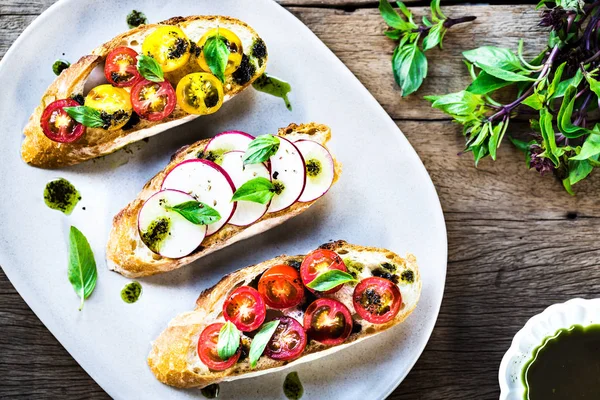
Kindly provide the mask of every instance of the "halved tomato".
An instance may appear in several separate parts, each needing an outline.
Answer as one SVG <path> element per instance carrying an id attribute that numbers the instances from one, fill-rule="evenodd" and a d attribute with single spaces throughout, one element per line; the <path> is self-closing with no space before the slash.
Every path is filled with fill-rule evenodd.
<path id="1" fill-rule="evenodd" d="M 73 119 L 64 111 L 64 107 L 76 107 L 81 105 L 73 99 L 64 99 L 52 102 L 46 107 L 40 119 L 40 125 L 45 136 L 56 142 L 65 143 L 70 143 L 79 139 L 86 132 L 86 127 Z"/>
<path id="2" fill-rule="evenodd" d="M 230 53 L 228 57 L 227 65 L 224 74 L 229 75 L 237 69 L 241 63 L 243 51 L 241 40 L 233 31 L 220 27 L 211 29 L 202 36 L 197 45 L 201 49 L 202 49 L 197 61 L 202 70 L 207 72 L 211 72 L 210 68 L 207 63 L 205 58 L 203 49 L 206 42 L 209 38 L 214 37 L 218 34 L 228 48 Z"/>
<path id="3" fill-rule="evenodd" d="M 95 109 L 102 113 L 103 120 L 107 121 L 108 130 L 115 130 L 124 126 L 132 115 L 132 106 L 129 92 L 122 88 L 118 88 L 108 84 L 103 84 L 92 88 L 85 98 L 84 105 Z"/>
<path id="4" fill-rule="evenodd" d="M 267 270 L 260 279 L 258 285 L 258 290 L 264 299 L 267 305 L 273 308 L 282 309 L 295 306 L 301 303 L 304 297 L 304 288 L 301 281 L 300 275 L 296 269 L 288 265 L 277 265 Z"/>
<path id="5" fill-rule="evenodd" d="M 261 326 L 264 321 L 266 314 L 266 306 L 259 292 L 251 287 L 247 286 L 242 286 L 233 291 L 225 301 L 223 305 L 223 315 L 226 320 L 232 322 L 240 331 L 247 332 L 253 331 Z"/>
<path id="6" fill-rule="evenodd" d="M 105 66 L 105 75 L 108 82 L 117 87 L 125 87 L 132 86 L 141 77 L 137 69 L 137 58 L 138 54 L 134 49 L 122 46 L 116 48 L 109 53 L 106 59 Z"/>
<path id="7" fill-rule="evenodd" d="M 303 283 L 306 285 L 313 281 L 318 275 L 329 270 L 335 269 L 347 272 L 347 269 L 343 261 L 339 255 L 331 250 L 321 249 L 317 249 L 306 256 L 301 265 L 300 271 Z M 322 293 L 329 294 L 334 293 L 338 291 L 342 288 L 343 284 L 335 287 Z M 314 292 L 314 290 L 308 287 L 306 288 L 312 292 Z"/>
<path id="8" fill-rule="evenodd" d="M 233 356 L 226 360 L 222 360 L 219 356 L 217 350 L 218 337 L 221 329 L 224 324 L 222 323 L 213 323 L 205 328 L 202 332 L 199 338 L 197 349 L 198 354 L 202 362 L 212 370 L 217 371 L 222 371 L 228 369 L 236 363 L 240 356 L 242 346 L 240 345 L 237 352 Z"/>
<path id="9" fill-rule="evenodd" d="M 352 318 L 349 310 L 344 304 L 336 300 L 328 298 L 320 298 L 311 303 L 307 309 L 304 316 L 304 328 L 307 332 L 310 338 L 327 345 L 338 345 L 345 341 L 351 332 L 353 324 Z"/>
<path id="10" fill-rule="evenodd" d="M 177 101 L 175 92 L 171 84 L 166 80 L 159 83 L 150 81 L 145 79 L 141 79 L 131 88 L 131 98 L 133 109 L 141 118 L 152 121 L 159 121 L 169 116 L 175 108 Z"/>
<path id="11" fill-rule="evenodd" d="M 142 47 L 142 53 L 152 57 L 160 64 L 164 72 L 168 72 L 173 71 L 183 66 L 188 62 L 190 55 L 190 43 L 188 38 L 180 28 L 175 26 L 161 26 L 156 29 L 145 38 Z"/>
<path id="12" fill-rule="evenodd" d="M 279 320 L 279 324 L 265 349 L 265 354 L 270 358 L 276 360 L 291 360 L 300 356 L 306 346 L 307 342 L 306 334 L 301 324 L 296 320 L 290 317 L 277 317 L 276 320 Z"/>
<path id="13" fill-rule="evenodd" d="M 399 288 L 392 282 L 386 279 L 378 277 L 370 277 L 361 281 L 355 288 L 353 295 L 353 304 L 357 313 L 364 319 L 369 322 L 376 324 L 383 324 L 393 319 L 397 314 L 402 303 L 402 298 Z"/>
<path id="14" fill-rule="evenodd" d="M 224 96 L 222 83 L 213 75 L 209 73 L 203 73 L 199 72 L 189 74 L 183 77 L 179 82 L 176 89 L 178 103 L 183 110 L 191 114 L 197 114 L 202 115 L 211 114 L 217 111 L 222 105 Z"/>

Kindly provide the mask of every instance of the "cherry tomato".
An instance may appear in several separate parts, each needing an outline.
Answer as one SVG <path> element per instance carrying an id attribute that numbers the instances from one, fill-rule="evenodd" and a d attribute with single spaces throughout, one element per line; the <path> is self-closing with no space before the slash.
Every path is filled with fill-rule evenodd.
<path id="1" fill-rule="evenodd" d="M 138 53 L 134 50 L 130 48 L 121 46 L 116 48 L 109 53 L 106 59 L 105 66 L 105 75 L 108 82 L 117 87 L 128 87 L 133 85 L 141 77 L 137 69 L 137 59 Z"/>
<path id="2" fill-rule="evenodd" d="M 217 343 L 220 330 L 224 324 L 222 323 L 213 323 L 205 328 L 202 332 L 199 338 L 197 350 L 199 356 L 202 362 L 212 370 L 218 371 L 222 371 L 227 369 L 234 365 L 239 359 L 241 352 L 241 344 L 239 347 L 237 352 L 227 360 L 223 361 L 219 356 L 217 350 Z"/>
<path id="3" fill-rule="evenodd" d="M 213 75 L 209 73 L 199 73 L 190 73 L 183 77 L 179 82 L 176 89 L 178 103 L 183 110 L 191 114 L 198 114 L 202 115 L 211 114 L 217 111 L 222 105 L 224 96 L 222 83 Z"/>
<path id="4" fill-rule="evenodd" d="M 265 349 L 265 353 L 270 359 L 286 361 L 294 359 L 301 355 L 307 343 L 307 337 L 301 324 L 296 320 L 290 317 L 278 317 L 274 319 L 280 320 L 279 324 Z"/>
<path id="5" fill-rule="evenodd" d="M 115 130 L 120 128 L 126 124 L 132 114 L 132 106 L 129 92 L 122 88 L 118 88 L 108 84 L 103 84 L 93 88 L 88 94 L 85 99 L 84 105 L 93 108 L 110 117 L 110 126 L 107 130 Z"/>
<path id="6" fill-rule="evenodd" d="M 344 304 L 336 300 L 328 298 L 320 298 L 311 303 L 307 309 L 304 316 L 304 326 L 309 336 L 313 339 L 326 345 L 338 345 L 345 341 L 351 332 L 353 323 L 350 312 Z"/>
<path id="7" fill-rule="evenodd" d="M 149 81 L 145 79 L 141 79 L 131 88 L 131 100 L 134 111 L 142 118 L 152 121 L 159 121 L 169 116 L 173 111 L 177 103 L 175 91 L 170 83 L 166 80 L 160 83 Z"/>
<path id="8" fill-rule="evenodd" d="M 264 299 L 267 305 L 273 308 L 282 309 L 295 306 L 301 303 L 304 297 L 304 288 L 301 282 L 300 276 L 297 270 L 290 266 L 286 265 L 277 265 L 267 270 L 260 279 L 258 285 L 258 290 Z"/>
<path id="9" fill-rule="evenodd" d="M 369 322 L 377 324 L 383 324 L 393 319 L 397 314 L 400 308 L 402 301 L 401 293 L 397 286 L 392 282 L 386 279 L 378 277 L 370 277 L 361 281 L 355 288 L 353 295 L 353 304 L 356 311 L 362 318 Z"/>
<path id="10" fill-rule="evenodd" d="M 230 51 L 226 68 L 223 74 L 228 75 L 234 72 L 238 68 L 241 63 L 243 51 L 241 39 L 232 31 L 221 27 L 211 29 L 203 35 L 197 44 L 199 48 L 203 49 L 204 45 L 209 38 L 219 35 Z M 198 63 L 202 70 L 207 72 L 211 72 L 210 68 L 205 60 L 204 51 L 202 50 L 197 60 Z"/>
<path id="11" fill-rule="evenodd" d="M 64 99 L 51 102 L 45 109 L 40 120 L 40 125 L 45 136 L 54 141 L 64 143 L 70 143 L 76 141 L 86 132 L 86 127 L 71 118 L 63 108 L 66 107 L 75 107 L 81 105 L 74 100 L 70 99 Z"/>
<path id="12" fill-rule="evenodd" d="M 318 275 L 329 270 L 335 269 L 347 272 L 347 269 L 343 261 L 339 255 L 331 250 L 321 249 L 317 249 L 306 256 L 301 265 L 300 271 L 303 283 L 306 285 L 313 281 Z M 337 292 L 342 288 L 343 284 L 335 287 L 322 293 L 328 294 Z M 314 290 L 307 287 L 309 291 L 314 292 Z"/>
<path id="13" fill-rule="evenodd" d="M 145 38 L 142 44 L 142 53 L 152 57 L 160 64 L 164 72 L 168 72 L 173 71 L 183 66 L 188 62 L 190 55 L 190 43 L 188 38 L 182 30 L 175 26 L 160 26 Z"/>
<path id="14" fill-rule="evenodd" d="M 223 307 L 223 315 L 226 320 L 232 322 L 240 331 L 247 332 L 253 331 L 261 326 L 264 321 L 266 314 L 266 306 L 261 296 L 258 291 L 248 286 L 241 286 L 234 291 L 225 301 Z"/>

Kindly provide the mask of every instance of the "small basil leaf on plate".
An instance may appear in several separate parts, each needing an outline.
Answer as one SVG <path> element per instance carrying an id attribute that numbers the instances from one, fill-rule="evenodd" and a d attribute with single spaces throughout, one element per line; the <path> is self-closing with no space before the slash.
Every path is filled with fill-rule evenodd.
<path id="1" fill-rule="evenodd" d="M 97 278 L 97 271 L 94 256 L 91 248 L 85 236 L 75 227 L 71 225 L 69 239 L 69 255 L 68 278 L 75 291 L 81 300 L 79 311 L 82 310 L 84 302 L 91 294 L 96 286 Z"/>
<path id="2" fill-rule="evenodd" d="M 260 330 L 254 337 L 251 344 L 249 352 L 249 360 L 251 368 L 255 368 L 257 364 L 258 360 L 263 353 L 269 341 L 273 335 L 279 324 L 279 320 L 274 320 L 264 324 L 263 325 Z"/>
<path id="3" fill-rule="evenodd" d="M 101 128 L 105 126 L 105 121 L 103 120 L 99 111 L 93 108 L 86 106 L 77 106 L 73 107 L 64 107 L 63 110 L 72 118 L 76 121 L 87 127 L 96 128 Z"/>
<path id="4" fill-rule="evenodd" d="M 204 58 L 211 71 L 221 82 L 225 82 L 225 77 L 224 73 L 227 66 L 230 51 L 223 39 L 218 33 L 218 27 L 217 30 L 217 35 L 208 38 L 203 48 Z"/>
<path id="5" fill-rule="evenodd" d="M 230 321 L 227 321 L 222 327 L 219 333 L 217 345 L 217 351 L 219 356 L 223 361 L 227 360 L 234 355 L 237 351 L 240 345 L 240 333 L 236 326 Z"/>
<path id="6" fill-rule="evenodd" d="M 280 141 L 279 137 L 272 135 L 263 135 L 254 139 L 249 145 L 244 155 L 244 160 L 243 158 L 244 165 L 258 163 L 266 161 L 279 150 Z"/>
<path id="7" fill-rule="evenodd" d="M 218 211 L 204 203 L 192 200 L 172 206 L 166 206 L 165 209 L 176 212 L 189 221 L 197 225 L 208 225 L 219 221 L 221 217 Z"/>
<path id="8" fill-rule="evenodd" d="M 306 285 L 309 288 L 318 291 L 327 291 L 336 287 L 342 284 L 350 282 L 356 282 L 356 279 L 350 274 L 344 271 L 333 269 L 324 272 L 320 274 L 312 281 Z"/>
<path id="9" fill-rule="evenodd" d="M 140 54 L 137 58 L 137 68 L 140 74 L 146 79 L 153 82 L 164 82 L 164 74 L 162 68 L 158 62 L 153 58 L 144 54 Z"/>
<path id="10" fill-rule="evenodd" d="M 237 189 L 233 196 L 231 201 L 249 201 L 264 204 L 268 203 L 271 200 L 275 193 L 275 187 L 271 181 L 263 177 L 257 177 L 246 182 Z"/>

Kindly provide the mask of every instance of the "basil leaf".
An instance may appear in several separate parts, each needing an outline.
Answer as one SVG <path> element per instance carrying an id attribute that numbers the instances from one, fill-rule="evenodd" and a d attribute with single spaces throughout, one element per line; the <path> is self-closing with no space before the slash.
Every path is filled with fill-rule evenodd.
<path id="1" fill-rule="evenodd" d="M 153 82 L 164 82 L 164 73 L 159 63 L 153 58 L 144 54 L 140 54 L 137 58 L 137 68 L 140 74 L 146 79 Z"/>
<path id="2" fill-rule="evenodd" d="M 192 200 L 173 206 L 166 206 L 165 209 L 176 212 L 182 216 L 187 220 L 197 225 L 208 225 L 219 221 L 221 217 L 218 211 L 204 203 Z"/>
<path id="3" fill-rule="evenodd" d="M 479 63 L 475 63 L 475 65 L 494 77 L 501 79 L 505 81 L 512 82 L 530 81 L 532 82 L 537 80 L 528 76 L 505 69 L 494 66 Z"/>
<path id="4" fill-rule="evenodd" d="M 578 155 L 571 157 L 571 160 L 585 160 L 596 155 L 600 154 L 600 134 L 596 133 L 591 133 L 586 139 Z"/>
<path id="5" fill-rule="evenodd" d="M 243 161 L 244 165 L 258 163 L 266 161 L 279 150 L 280 142 L 279 137 L 272 135 L 263 135 L 254 139 L 249 145 L 244 155 Z"/>
<path id="6" fill-rule="evenodd" d="M 221 82 L 225 82 L 225 77 L 224 73 L 227 66 L 230 51 L 223 39 L 218 33 L 218 27 L 217 30 L 217 35 L 208 38 L 202 50 L 207 64 L 212 72 Z"/>
<path id="7" fill-rule="evenodd" d="M 311 289 L 322 292 L 330 290 L 336 287 L 345 283 L 352 282 L 357 282 L 357 280 L 350 274 L 344 271 L 333 269 L 324 272 L 318 275 L 313 281 L 309 282 L 306 286 Z"/>
<path id="8" fill-rule="evenodd" d="M 76 106 L 72 107 L 64 107 L 63 110 L 72 118 L 76 121 L 87 127 L 97 128 L 101 128 L 105 126 L 105 121 L 103 120 L 99 111 L 93 108 L 86 106 Z"/>
<path id="9" fill-rule="evenodd" d="M 423 53 L 418 47 L 416 42 L 401 47 L 397 47 L 392 58 L 392 65 L 395 79 L 397 83 L 401 88 L 403 97 L 415 92 L 421 85 L 427 74 L 427 59 Z"/>
<path id="10" fill-rule="evenodd" d="M 563 97 L 565 93 L 569 86 L 573 86 L 577 87 L 583 79 L 583 75 L 580 69 L 578 67 L 576 74 L 571 78 L 562 81 L 556 86 L 556 90 L 552 96 L 552 99 L 556 98 Z"/>
<path id="11" fill-rule="evenodd" d="M 540 109 L 540 128 L 543 141 L 543 146 L 545 150 L 545 156 L 553 162 L 555 166 L 559 166 L 560 162 L 556 156 L 557 150 L 555 134 L 552 122 L 553 118 L 552 114 L 545 108 Z"/>
<path id="12" fill-rule="evenodd" d="M 529 151 L 530 147 L 532 144 L 536 144 L 535 140 L 528 141 L 530 142 L 525 142 L 521 140 L 511 137 L 509 137 L 509 139 L 515 146 L 518 150 L 522 152 L 527 154 Z"/>
<path id="13" fill-rule="evenodd" d="M 534 92 L 534 93 L 526 98 L 522 103 L 523 104 L 528 106 L 534 109 L 535 110 L 540 110 L 543 106 L 545 100 L 545 96 L 541 95 L 537 92 Z"/>
<path id="14" fill-rule="evenodd" d="M 442 96 L 425 96 L 425 99 L 432 101 L 432 107 L 440 109 L 440 110 L 452 115 L 466 115 L 474 113 L 477 108 L 485 103 L 480 96 L 467 91 L 460 91 L 462 92 L 452 93 Z"/>
<path id="15" fill-rule="evenodd" d="M 444 20 L 447 18 L 442 12 L 440 6 L 440 0 L 432 0 L 430 6 L 432 18 L 436 23 L 439 20 Z"/>
<path id="16" fill-rule="evenodd" d="M 521 68 L 521 63 L 517 56 L 509 49 L 492 46 L 483 46 L 475 49 L 463 52 L 463 56 L 472 63 L 482 65 L 494 67 L 501 69 L 514 71 Z"/>
<path id="17" fill-rule="evenodd" d="M 68 278 L 75 291 L 81 300 L 79 310 L 82 310 L 84 302 L 91 294 L 96 286 L 97 278 L 97 271 L 94 256 L 91 248 L 85 236 L 75 227 L 71 225 L 69 237 L 69 255 Z"/>
<path id="18" fill-rule="evenodd" d="M 402 30 L 406 30 L 411 29 L 406 21 L 395 11 L 391 5 L 388 0 L 380 0 L 378 7 L 381 15 L 384 20 L 390 27 Z"/>
<path id="19" fill-rule="evenodd" d="M 217 345 L 217 351 L 219 356 L 221 360 L 226 361 L 236 353 L 240 345 L 240 333 L 236 326 L 230 321 L 227 321 L 222 327 L 219 333 Z"/>
<path id="20" fill-rule="evenodd" d="M 254 337 L 251 344 L 249 352 L 249 360 L 251 368 L 255 368 L 259 359 L 278 326 L 279 324 L 279 320 L 274 320 L 267 323 L 263 324 L 260 330 Z"/>
<path id="21" fill-rule="evenodd" d="M 495 77 L 491 75 L 484 71 L 481 71 L 475 80 L 470 84 L 466 90 L 474 94 L 483 95 L 512 84 L 513 83 Z"/>
<path id="22" fill-rule="evenodd" d="M 444 21 L 440 21 L 429 30 L 428 34 L 423 41 L 423 50 L 426 51 L 434 47 L 439 44 L 441 49 L 441 41 L 446 29 L 443 25 Z"/>
<path id="23" fill-rule="evenodd" d="M 593 132 L 586 128 L 577 126 L 573 124 L 571 119 L 576 99 L 575 96 L 578 89 L 574 86 L 569 86 L 565 93 L 557 118 L 557 125 L 561 133 L 568 138 L 576 138 Z"/>
<path id="24" fill-rule="evenodd" d="M 547 97 L 552 98 L 554 95 L 560 82 L 564 69 L 566 65 L 566 62 L 563 62 L 556 70 L 554 73 L 553 79 L 552 80 L 548 87 L 547 92 Z"/>
<path id="25" fill-rule="evenodd" d="M 271 200 L 275 193 L 275 187 L 271 181 L 263 177 L 257 177 L 246 182 L 237 189 L 233 196 L 231 201 L 249 201 L 262 204 L 266 204 Z"/>
<path id="26" fill-rule="evenodd" d="M 590 174 L 594 167 L 586 160 L 578 161 L 580 160 L 571 160 L 568 162 L 569 174 L 568 178 L 571 185 L 573 185 L 585 178 Z"/>

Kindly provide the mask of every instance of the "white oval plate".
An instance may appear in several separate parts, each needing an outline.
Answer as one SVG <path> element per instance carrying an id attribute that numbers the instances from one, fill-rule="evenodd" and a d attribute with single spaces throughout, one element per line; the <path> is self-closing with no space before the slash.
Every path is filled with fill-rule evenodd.
<path id="1" fill-rule="evenodd" d="M 2 132 L 0 183 L 0 264 L 26 302 L 84 369 L 114 398 L 198 398 L 198 390 L 177 390 L 156 382 L 145 361 L 151 342 L 175 315 L 193 308 L 198 294 L 232 270 L 283 254 L 303 254 L 332 239 L 344 239 L 352 243 L 388 248 L 402 255 L 410 251 L 417 256 L 423 280 L 423 293 L 416 311 L 400 326 L 344 351 L 297 368 L 305 389 L 305 398 L 336 399 L 343 393 L 345 399 L 384 398 L 403 380 L 421 353 L 434 326 L 442 298 L 446 272 L 447 244 L 443 215 L 435 189 L 421 161 L 392 120 L 352 74 L 309 29 L 272 0 L 169 1 L 100 1 L 62 0 L 36 19 L 13 45 L 0 64 L 0 117 Z M 231 15 L 251 24 L 267 42 L 269 53 L 268 71 L 291 82 L 293 112 L 289 112 L 280 99 L 249 89 L 224 106 L 219 113 L 183 125 L 107 157 L 53 172 L 26 166 L 20 158 L 21 131 L 44 91 L 54 78 L 51 67 L 57 57 L 74 61 L 127 28 L 124 18 L 133 9 L 143 10 L 152 23 L 180 15 L 209 14 Z M 167 163 L 171 154 L 181 146 L 226 130 L 242 130 L 254 134 L 272 133 L 294 121 L 327 123 L 333 129 L 332 151 L 345 166 L 339 183 L 311 210 L 271 231 L 228 248 L 172 273 L 140 280 L 143 286 L 142 298 L 133 305 L 123 303 L 119 291 L 129 280 L 105 269 L 104 248 L 113 215 L 134 198 L 145 182 Z M 79 301 L 66 277 L 68 226 L 75 225 L 88 237 L 97 258 L 99 276 L 96 290 L 79 313 Z M 285 371 L 250 380 L 242 380 L 222 385 L 221 398 L 282 398 Z M 44 206 L 42 195 L 46 182 L 58 176 L 69 179 L 82 192 L 83 200 L 69 218 Z"/>
<path id="2" fill-rule="evenodd" d="M 525 393 L 525 387 L 522 377 L 523 368 L 531 358 L 533 350 L 542 344 L 545 338 L 555 334 L 560 328 L 569 328 L 574 325 L 586 326 L 600 323 L 600 299 L 587 299 L 576 298 L 563 303 L 553 305 L 531 318 L 519 332 L 514 337 L 511 346 L 502 359 L 499 371 L 499 382 L 501 390 L 500 400 L 522 400 Z"/>

